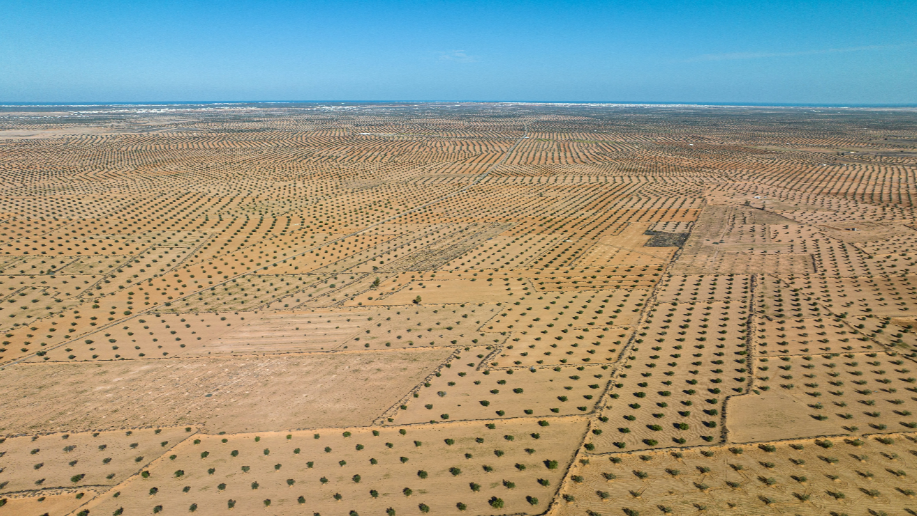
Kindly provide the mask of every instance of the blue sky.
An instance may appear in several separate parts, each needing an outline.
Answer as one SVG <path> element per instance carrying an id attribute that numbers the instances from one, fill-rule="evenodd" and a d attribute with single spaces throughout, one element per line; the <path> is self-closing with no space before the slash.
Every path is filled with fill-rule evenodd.
<path id="1" fill-rule="evenodd" d="M 917 103 L 917 0 L 795 2 L 699 1 L 688 2 L 634 1 L 426 2 L 404 1 L 163 1 L 159 2 L 0 0 L 0 102 L 33 102 L 261 100 L 512 100 L 903 104 Z"/>

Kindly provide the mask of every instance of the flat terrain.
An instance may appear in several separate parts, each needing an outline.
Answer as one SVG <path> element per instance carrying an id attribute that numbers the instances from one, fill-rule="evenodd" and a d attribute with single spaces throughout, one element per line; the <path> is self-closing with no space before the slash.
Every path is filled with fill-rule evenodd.
<path id="1" fill-rule="evenodd" d="M 911 110 L 470 104 L 262 104 L 115 108 L 5 109 L 0 123 L 0 515 L 700 515 L 917 515 L 917 113 Z"/>

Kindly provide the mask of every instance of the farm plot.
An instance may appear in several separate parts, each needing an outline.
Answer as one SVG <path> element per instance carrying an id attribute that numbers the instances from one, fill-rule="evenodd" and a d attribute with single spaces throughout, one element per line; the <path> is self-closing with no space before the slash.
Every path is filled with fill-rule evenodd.
<path id="1" fill-rule="evenodd" d="M 215 355 L 239 353 L 329 352 L 339 347 L 359 333 L 360 328 L 372 318 L 364 313 L 329 313 L 275 313 L 259 316 L 246 322 L 240 326 L 212 337 L 182 354 L 182 356 L 199 355 Z"/>
<path id="2" fill-rule="evenodd" d="M 482 364 L 493 349 L 472 347 L 455 352 L 433 378 L 429 378 L 412 391 L 389 416 L 395 424 L 418 423 L 438 421 L 523 418 L 529 416 L 547 417 L 557 415 L 581 415 L 592 411 L 608 382 L 608 366 L 549 367 L 533 367 L 526 369 L 485 369 Z"/>
<path id="3" fill-rule="evenodd" d="M 750 377 L 747 341 L 748 304 L 730 303 L 681 303 L 673 305 L 659 304 L 646 325 L 641 325 L 620 369 L 616 373 L 595 430 L 594 448 L 600 452 L 717 443 L 721 441 L 721 418 L 726 397 L 746 392 Z"/>
<path id="4" fill-rule="evenodd" d="M 117 484 L 138 472 L 156 459 L 170 451 L 197 430 L 187 426 L 186 428 L 155 428 L 73 433 L 40 434 L 7 438 L 0 445 L 3 454 L 0 458 L 0 480 L 4 491 L 17 492 L 60 489 L 85 489 L 100 491 Z"/>
<path id="5" fill-rule="evenodd" d="M 669 452 L 651 452 L 587 457 L 588 463 L 574 463 L 574 469 L 560 490 L 565 497 L 550 511 L 550 515 L 703 515 L 830 515 L 894 515 L 913 514 L 913 456 L 909 454 L 917 438 L 910 434 L 858 438 L 801 440 L 689 449 Z"/>
<path id="6" fill-rule="evenodd" d="M 77 512 L 83 504 L 95 498 L 98 494 L 97 489 L 80 489 L 72 490 L 56 489 L 54 490 L 40 490 L 21 492 L 12 492 L 4 494 L 0 499 L 4 504 L 0 508 L 0 516 L 62 516 Z"/>
<path id="7" fill-rule="evenodd" d="M 146 361 L 120 361 L 100 363 L 23 365 L 0 372 L 4 379 L 0 387 L 0 393 L 6 401 L 0 433 L 58 432 L 92 429 L 115 429 L 129 426 L 202 426 L 206 430 L 234 432 L 343 425 L 366 425 L 429 374 L 449 355 L 448 351 L 426 349 L 417 351 L 247 357 Z M 374 397 L 367 399 L 363 390 L 350 389 L 355 382 L 373 391 Z"/>
<path id="8" fill-rule="evenodd" d="M 791 396 L 799 409 L 806 412 L 809 419 L 823 423 L 827 427 L 840 427 L 848 433 L 860 432 L 865 433 L 901 432 L 917 428 L 917 417 L 912 416 L 912 412 L 917 410 L 917 382 L 913 375 L 913 361 L 905 359 L 896 353 L 875 352 L 861 353 L 846 352 L 812 356 L 782 356 L 778 358 L 764 357 L 756 359 L 754 389 L 766 393 L 761 402 L 766 408 L 770 401 L 767 395 L 773 393 L 774 397 Z M 729 426 L 736 429 L 743 426 Z"/>
<path id="9" fill-rule="evenodd" d="M 202 311 L 219 312 L 258 309 L 278 299 L 291 296 L 305 289 L 314 290 L 313 294 L 321 292 L 325 288 L 315 285 L 316 277 L 299 275 L 269 275 L 259 276 L 249 275 L 241 278 L 236 278 L 208 288 L 202 291 L 193 293 L 160 308 L 159 312 L 198 312 Z M 169 296 L 168 288 L 157 288 L 153 290 L 153 285 L 147 285 L 144 295 L 163 301 L 159 296 Z M 138 292 L 143 292 L 145 287 L 138 287 Z M 333 288 L 333 281 L 325 286 Z"/>
<path id="10" fill-rule="evenodd" d="M 92 515 L 150 515 L 160 512 L 169 514 L 246 515 L 254 514 L 391 515 L 520 513 L 535 514 L 545 511 L 572 456 L 550 456 L 555 452 L 572 450 L 581 438 L 587 424 L 583 419 L 557 418 L 545 426 L 533 418 L 487 424 L 482 422 L 402 427 L 351 428 L 237 435 L 197 435 L 194 441 L 175 450 L 175 458 L 161 459 L 149 467 L 147 476 L 135 476 L 92 502 L 88 508 Z"/>

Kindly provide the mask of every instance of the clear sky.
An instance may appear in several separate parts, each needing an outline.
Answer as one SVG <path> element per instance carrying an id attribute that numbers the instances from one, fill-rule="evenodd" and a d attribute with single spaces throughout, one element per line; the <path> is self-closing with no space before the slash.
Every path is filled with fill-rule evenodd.
<path id="1" fill-rule="evenodd" d="M 347 1 L 202 1 L 0 0 L 0 102 L 78 102 L 282 100 L 484 100 L 523 101 L 639 101 L 902 104 L 917 103 L 917 0 L 827 1 L 599 1 Z"/>

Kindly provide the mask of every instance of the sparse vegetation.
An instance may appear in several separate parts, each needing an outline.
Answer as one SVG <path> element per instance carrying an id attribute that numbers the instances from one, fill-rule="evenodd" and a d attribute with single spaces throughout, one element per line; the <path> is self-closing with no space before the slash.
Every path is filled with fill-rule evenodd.
<path id="1" fill-rule="evenodd" d="M 0 247 L 0 368 L 7 366 L 4 439 L 0 507 L 45 513 L 64 494 L 78 515 L 214 514 L 263 512 L 365 515 L 410 502 L 422 513 L 565 514 L 710 514 L 913 513 L 910 461 L 914 447 L 916 306 L 912 114 L 898 110 L 698 108 L 510 105 L 244 105 L 49 111 L 21 108 L 0 113 L 0 130 L 40 130 L 47 138 L 0 140 L 4 247 Z M 375 423 L 368 427 L 343 427 L 350 417 Z M 36 385 L 49 414 L 34 409 Z M 789 421 L 805 422 L 803 435 L 789 428 Z M 303 497 L 275 492 L 296 486 Z"/>

